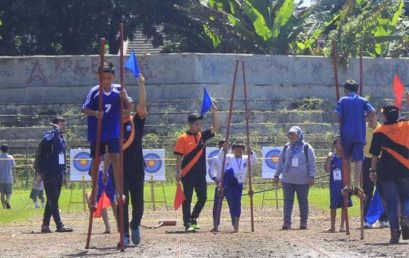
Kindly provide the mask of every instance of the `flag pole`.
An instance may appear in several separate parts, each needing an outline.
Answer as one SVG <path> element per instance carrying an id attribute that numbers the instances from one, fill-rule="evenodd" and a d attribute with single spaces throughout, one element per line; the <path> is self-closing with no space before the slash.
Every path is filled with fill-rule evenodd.
<path id="1" fill-rule="evenodd" d="M 245 66 L 244 61 L 240 61 L 242 62 L 243 82 L 244 87 L 243 88 L 244 92 L 245 110 L 246 131 L 247 137 L 247 144 L 248 164 L 248 168 L 249 182 L 248 180 L 249 185 L 249 189 L 248 193 L 250 198 L 250 205 L 251 225 L 251 231 L 254 232 L 254 215 L 253 196 L 254 194 L 252 186 L 252 171 L 251 167 L 250 150 L 250 143 L 249 122 L 249 117 L 248 102 L 247 87 L 245 70 Z"/>
<path id="2" fill-rule="evenodd" d="M 97 128 L 96 143 L 94 163 L 92 165 L 91 175 L 92 177 L 92 189 L 91 193 L 90 200 L 93 206 L 95 203 L 97 186 L 98 178 L 98 173 L 100 161 L 100 157 L 99 153 L 100 153 L 102 129 L 102 117 L 99 116 L 97 119 Z M 98 107 L 98 111 L 101 115 L 103 108 L 103 101 L 102 97 L 103 93 L 102 84 L 102 71 L 104 63 L 105 47 L 105 38 L 100 38 L 100 65 L 98 70 L 99 80 L 99 86 Z M 92 206 L 90 209 L 89 221 L 87 237 L 85 249 L 89 249 L 93 223 L 93 214 L 95 211 L 96 207 Z"/>
<path id="3" fill-rule="evenodd" d="M 237 59 L 235 63 L 234 74 L 233 83 L 231 93 L 229 109 L 228 120 L 226 132 L 225 141 L 227 143 L 229 139 L 230 135 L 230 131 L 232 116 L 233 105 L 235 93 L 237 76 L 237 72 L 239 64 L 239 62 Z M 220 198 L 218 203 L 216 217 L 217 217 L 216 221 L 220 221 L 222 203 L 223 197 L 224 192 L 223 194 L 224 175 L 226 158 L 227 152 L 229 150 L 225 150 L 223 156 L 222 168 L 220 181 L 218 195 L 216 198 Z"/>
<path id="4" fill-rule="evenodd" d="M 338 75 L 338 70 L 337 66 L 338 62 L 337 58 L 336 43 L 335 39 L 332 40 L 333 62 L 333 66 L 335 82 L 336 90 L 336 97 L 338 102 L 340 98 L 339 86 Z M 344 187 L 345 187 L 349 186 L 350 178 L 350 166 L 345 158 L 343 150 L 341 146 L 342 171 L 342 176 Z M 346 231 L 346 235 L 350 235 L 349 221 L 348 212 L 348 198 L 349 194 L 348 191 L 343 191 L 343 213 L 345 220 Z M 341 123 L 339 125 L 341 128 Z"/>
<path id="5" fill-rule="evenodd" d="M 119 206 L 119 222 L 120 242 L 119 246 L 121 251 L 124 252 L 124 216 L 123 183 L 123 171 L 124 157 L 122 143 L 123 145 L 124 132 L 123 128 L 124 114 L 123 110 L 124 108 L 124 102 L 123 98 L 120 98 L 120 145 L 119 169 L 117 170 L 119 174 L 118 179 L 119 177 L 119 181 L 117 184 L 117 190 L 119 194 L 119 198 L 118 202 Z M 120 22 L 120 58 L 119 62 L 120 66 L 120 81 L 121 91 L 125 90 L 124 79 L 124 67 L 123 60 L 124 52 L 123 54 L 124 31 L 124 24 Z"/>

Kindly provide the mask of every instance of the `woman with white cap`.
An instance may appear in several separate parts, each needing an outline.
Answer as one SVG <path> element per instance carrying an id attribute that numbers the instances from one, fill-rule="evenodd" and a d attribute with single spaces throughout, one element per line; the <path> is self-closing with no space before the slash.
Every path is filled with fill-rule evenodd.
<path id="1" fill-rule="evenodd" d="M 292 220 L 291 219 L 295 194 L 296 192 L 299 205 L 301 222 L 300 225 L 300 229 L 307 229 L 309 207 L 308 200 L 308 195 L 309 189 L 314 183 L 314 179 L 316 175 L 316 157 L 313 149 L 309 144 L 304 142 L 304 134 L 300 127 L 296 126 L 292 126 L 288 133 L 289 143 L 286 144 L 280 155 L 273 183 L 278 184 L 280 175 L 283 175 L 281 180 L 282 184 L 284 197 L 284 223 L 282 229 L 287 230 L 291 229 Z"/>

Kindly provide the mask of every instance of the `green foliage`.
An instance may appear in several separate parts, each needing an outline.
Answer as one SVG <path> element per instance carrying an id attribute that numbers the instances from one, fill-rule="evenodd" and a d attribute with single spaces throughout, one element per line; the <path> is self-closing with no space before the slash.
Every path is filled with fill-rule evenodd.
<path id="1" fill-rule="evenodd" d="M 340 0 L 331 5 L 328 0 L 320 0 L 311 10 L 312 14 L 308 21 L 313 24 L 309 32 L 299 37 L 297 42 L 292 45 L 295 52 L 299 54 L 321 54 L 330 55 L 332 50 L 331 43 L 332 39 L 335 39 L 337 43 L 337 49 L 342 61 L 346 62 L 349 58 L 358 56 L 362 48 L 365 55 L 369 55 L 374 57 L 381 56 L 398 56 L 404 53 L 409 38 L 404 34 L 408 27 L 404 15 L 404 2 L 400 0 L 371 1 L 367 0 L 354 1 L 352 0 Z M 321 47 L 317 42 L 321 40 Z"/>
<path id="2" fill-rule="evenodd" d="M 192 5 L 192 9 L 187 9 L 179 8 L 184 14 L 192 20 L 202 25 L 207 36 L 212 42 L 215 49 L 221 52 L 233 52 L 267 54 L 288 54 L 290 47 L 290 43 L 296 38 L 302 27 L 302 15 L 295 16 L 294 12 L 296 5 L 294 0 L 282 0 L 278 1 L 266 0 L 245 0 L 241 1 L 233 0 L 208 0 Z"/>

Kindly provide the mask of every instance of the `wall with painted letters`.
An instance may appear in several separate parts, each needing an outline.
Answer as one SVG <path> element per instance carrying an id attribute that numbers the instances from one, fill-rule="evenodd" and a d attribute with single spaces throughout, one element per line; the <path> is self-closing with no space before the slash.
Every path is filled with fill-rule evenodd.
<path id="1" fill-rule="evenodd" d="M 273 99 L 299 98 L 315 96 L 321 98 L 335 98 L 334 81 L 334 76 L 331 59 L 322 57 L 302 56 L 277 56 L 222 54 L 159 54 L 139 56 L 140 66 L 147 80 L 148 93 L 151 100 L 194 98 L 201 98 L 202 94 L 201 86 L 207 86 L 214 96 L 221 98 L 228 98 L 233 77 L 234 60 L 245 60 L 247 78 L 249 89 L 250 99 Z M 90 87 L 97 84 L 96 72 L 99 60 L 98 56 L 33 56 L 29 57 L 0 57 L 0 103 L 28 104 L 81 103 Z M 392 98 L 391 85 L 394 73 L 398 73 L 405 84 L 409 86 L 409 59 L 371 58 L 364 58 L 364 95 L 370 95 L 375 98 Z M 349 77 L 359 81 L 359 62 L 355 59 L 346 67 L 340 67 L 339 71 L 340 83 Z M 136 82 L 131 74 L 126 73 L 126 84 L 129 91 L 136 92 Z M 111 55 L 108 59 L 118 65 L 119 58 Z"/>

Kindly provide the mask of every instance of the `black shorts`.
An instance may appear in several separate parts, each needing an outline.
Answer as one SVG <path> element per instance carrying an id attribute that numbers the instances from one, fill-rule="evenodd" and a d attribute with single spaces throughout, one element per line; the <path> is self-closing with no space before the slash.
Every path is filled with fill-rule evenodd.
<path id="1" fill-rule="evenodd" d="M 99 153 L 101 157 L 103 154 L 104 156 L 106 147 L 108 147 L 108 153 L 115 154 L 121 153 L 120 152 L 120 139 L 116 139 L 107 141 L 101 143 Z M 96 142 L 91 142 L 90 151 L 91 158 L 95 158 L 96 148 Z"/>

